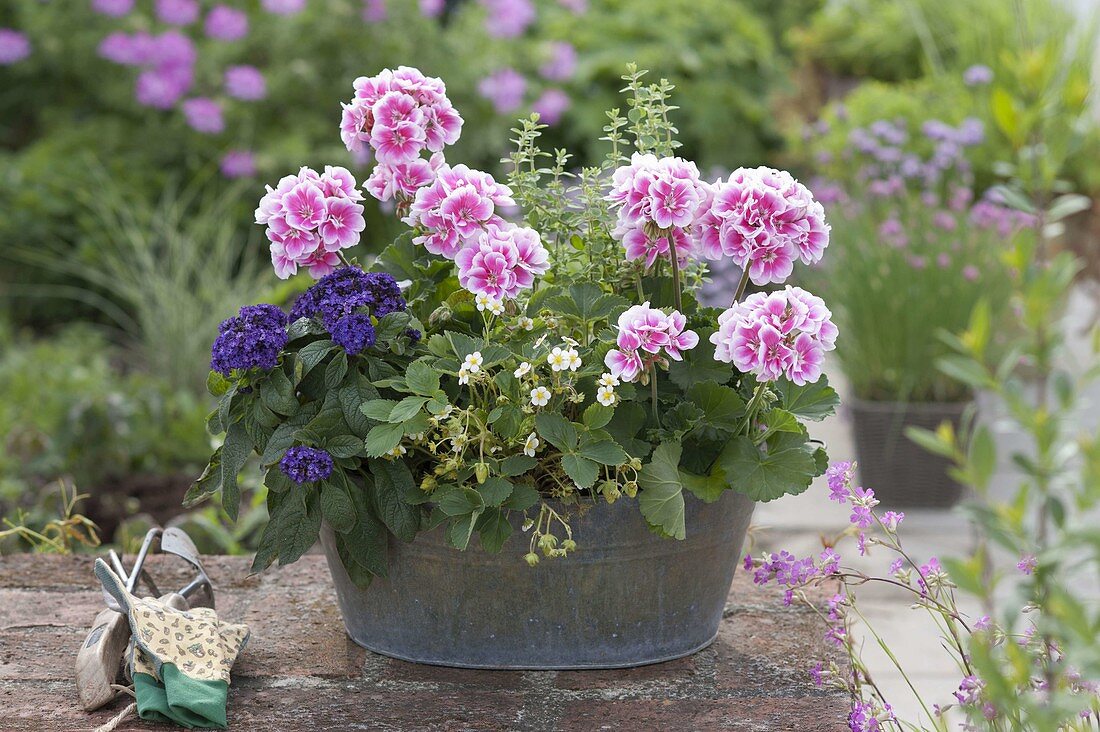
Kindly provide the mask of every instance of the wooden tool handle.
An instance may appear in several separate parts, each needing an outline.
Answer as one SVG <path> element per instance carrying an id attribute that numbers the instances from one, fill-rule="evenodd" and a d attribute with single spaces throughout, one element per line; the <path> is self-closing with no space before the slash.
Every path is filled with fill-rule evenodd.
<path id="1" fill-rule="evenodd" d="M 87 711 L 98 709 L 113 699 L 116 692 L 110 687 L 117 679 L 121 659 L 129 642 L 130 628 L 127 617 L 123 614 L 106 608 L 97 615 L 90 631 L 81 646 L 76 659 L 76 678 L 78 694 L 82 707 Z"/>

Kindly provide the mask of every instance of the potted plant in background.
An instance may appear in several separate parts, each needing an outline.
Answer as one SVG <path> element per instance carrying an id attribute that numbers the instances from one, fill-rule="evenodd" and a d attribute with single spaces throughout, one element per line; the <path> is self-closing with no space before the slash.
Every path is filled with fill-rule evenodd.
<path id="1" fill-rule="evenodd" d="M 982 123 L 970 118 L 955 127 L 932 119 L 915 132 L 901 119 L 880 121 L 850 131 L 848 146 L 837 160 L 821 159 L 832 180 L 817 187 L 824 201 L 834 204 L 832 220 L 840 241 L 827 265 L 813 269 L 806 277 L 814 289 L 824 294 L 836 311 L 836 322 L 846 335 L 845 348 L 837 352 L 839 363 L 852 388 L 853 398 L 848 401 L 862 482 L 875 486 L 883 502 L 898 506 L 947 507 L 959 500 L 962 488 L 948 473 L 948 460 L 928 453 L 905 436 L 908 426 L 957 431 L 973 404 L 974 394 L 948 363 L 942 372 L 935 363 L 952 352 L 951 334 L 964 330 L 978 301 L 985 300 L 986 324 L 990 328 L 1007 303 L 1015 270 L 1010 261 L 1013 239 L 1034 236 L 1033 219 L 988 197 L 976 197 L 966 151 L 983 140 Z"/>
<path id="2" fill-rule="evenodd" d="M 443 149 L 458 138 L 462 122 L 439 81 L 404 67 L 355 81 L 355 97 L 345 105 L 340 133 L 351 151 L 371 147 L 378 163 L 364 187 L 411 226 L 366 271 L 344 255 L 364 230 L 360 191 L 346 169 L 302 170 L 270 189 L 257 210 L 280 278 L 304 268 L 321 280 L 296 300 L 289 316 L 271 305 L 249 306 L 223 325 L 214 346 L 210 387 L 220 401 L 208 425 L 225 440 L 187 497 L 193 503 L 217 492 L 231 517 L 238 511 L 237 475 L 253 451 L 266 475 L 270 516 L 253 568 L 293 562 L 322 538 L 348 632 L 366 648 L 409 660 L 474 667 L 561 668 L 629 666 L 683 656 L 714 639 L 754 503 L 802 491 L 826 469 L 826 456 L 802 422 L 831 415 L 838 399 L 820 372 L 824 355 L 838 333 L 822 300 L 796 287 L 742 298 L 749 274 L 758 282 L 782 282 L 797 261 L 816 262 L 829 242 L 822 206 L 790 174 L 768 169 L 743 169 L 713 184 L 701 180 L 694 164 L 677 157 L 666 81 L 647 86 L 633 67 L 626 77 L 629 113 L 610 112 L 604 164 L 569 172 L 567 153 L 540 151 L 537 117 L 517 127 L 507 187 L 486 173 L 444 161 Z M 693 296 L 711 260 L 729 257 L 747 271 L 727 310 L 700 307 Z"/>

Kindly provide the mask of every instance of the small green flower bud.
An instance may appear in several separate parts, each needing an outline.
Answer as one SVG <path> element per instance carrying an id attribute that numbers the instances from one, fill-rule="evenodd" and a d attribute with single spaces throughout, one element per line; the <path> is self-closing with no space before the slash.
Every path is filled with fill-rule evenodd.
<path id="1" fill-rule="evenodd" d="M 548 557 L 557 545 L 557 538 L 552 534 L 544 534 L 539 537 L 538 542 L 539 548 L 543 550 L 543 551 Z"/>
<path id="2" fill-rule="evenodd" d="M 636 496 L 638 489 L 638 484 L 634 481 L 627 481 L 623 486 L 623 491 L 628 497 L 633 498 Z"/>
<path id="3" fill-rule="evenodd" d="M 475 465 L 475 475 L 479 484 L 484 484 L 488 477 L 489 473 L 489 468 L 488 464 L 482 462 Z"/>
<path id="4" fill-rule="evenodd" d="M 575 551 L 577 546 L 575 542 L 571 539 L 567 539 L 562 542 L 562 551 L 568 552 Z"/>
<path id="5" fill-rule="evenodd" d="M 629 462 L 630 467 L 636 470 L 641 470 L 643 466 L 641 459 L 636 457 L 632 457 Z"/>
<path id="6" fill-rule="evenodd" d="M 428 493 L 432 492 L 437 486 L 437 482 L 435 478 L 429 475 L 424 477 L 420 484 L 420 488 L 423 492 Z"/>
<path id="7" fill-rule="evenodd" d="M 533 552 L 529 552 L 523 557 L 530 567 L 534 567 L 539 563 L 540 559 L 538 555 Z"/>

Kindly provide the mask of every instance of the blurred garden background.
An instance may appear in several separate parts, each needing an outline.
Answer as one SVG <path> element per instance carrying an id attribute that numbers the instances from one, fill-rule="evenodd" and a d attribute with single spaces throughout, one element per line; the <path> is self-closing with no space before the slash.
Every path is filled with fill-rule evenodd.
<path id="1" fill-rule="evenodd" d="M 1093 96 L 1097 41 L 1091 0 L 324 0 L 11 0 L 0 7 L 0 514 L 6 522 L 0 552 L 65 545 L 86 535 L 86 523 L 47 523 L 65 515 L 73 490 L 88 496 L 75 510 L 95 522 L 101 539 L 126 545 L 152 522 L 182 521 L 207 552 L 247 552 L 266 519 L 258 476 L 249 477 L 253 508 L 238 525 L 225 523 L 216 506 L 182 516 L 181 499 L 211 450 L 204 426 L 212 401 L 205 388 L 209 350 L 218 323 L 244 302 L 287 302 L 310 283 L 305 274 L 282 284 L 270 276 L 263 232 L 250 221 L 264 184 L 306 166 L 345 165 L 363 179 L 371 161 L 353 158 L 339 142 L 340 105 L 355 77 L 405 63 L 442 77 L 466 124 L 452 159 L 497 172 L 517 117 L 538 111 L 551 144 L 573 150 L 577 166 L 604 156 L 598 140 L 629 60 L 675 83 L 682 151 L 711 179 L 742 165 L 789 168 L 816 192 L 833 226 L 831 266 L 803 277 L 834 308 L 844 337 L 831 366 L 847 403 L 969 404 L 973 387 L 931 366 L 970 323 L 979 300 L 994 314 L 1009 305 L 1015 271 L 1012 243 L 1039 238 L 1074 256 L 1080 334 L 1095 321 L 1094 281 L 1100 274 L 1100 220 L 1090 205 L 1100 192 L 1100 125 Z M 1061 205 L 1049 221 L 1008 200 L 1008 181 L 1032 180 Z M 403 227 L 369 200 L 366 248 L 379 252 Z M 715 272 L 707 293 L 716 302 L 729 301 L 738 273 Z"/>

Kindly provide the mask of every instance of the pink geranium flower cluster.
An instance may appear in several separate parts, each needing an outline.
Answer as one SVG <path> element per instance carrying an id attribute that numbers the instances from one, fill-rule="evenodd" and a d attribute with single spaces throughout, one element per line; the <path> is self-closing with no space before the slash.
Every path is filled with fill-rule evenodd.
<path id="1" fill-rule="evenodd" d="M 304 166 L 297 175 L 285 176 L 274 189 L 269 186 L 255 213 L 256 223 L 266 225 L 273 265 L 279 278 L 285 279 L 296 273 L 299 266 L 305 267 L 315 279 L 330 273 L 340 264 L 339 250 L 356 245 L 365 226 L 363 207 L 357 202 L 363 199 L 350 172 L 342 167 L 326 166 L 323 175 Z"/>
<path id="2" fill-rule="evenodd" d="M 471 169 L 462 164 L 451 166 L 442 163 L 436 171 L 434 182 L 417 190 L 409 214 L 403 219 L 408 225 L 428 230 L 414 238 L 414 242 L 422 245 L 432 253 L 454 259 L 461 249 L 478 243 L 482 234 L 492 226 L 503 227 L 505 222 L 498 212 L 501 207 L 515 206 L 511 189 L 497 182 L 487 173 Z"/>
<path id="3" fill-rule="evenodd" d="M 824 210 L 807 188 L 785 171 L 761 168 L 736 170 L 726 182 L 717 182 L 694 230 L 702 255 L 714 261 L 728 256 L 739 268 L 747 269 L 751 280 L 758 285 L 783 282 L 792 272 L 795 259 L 807 264 L 819 261 L 828 244 L 830 227 L 825 223 Z"/>
<path id="4" fill-rule="evenodd" d="M 797 385 L 815 382 L 820 377 L 824 353 L 834 348 L 838 330 L 831 320 L 831 314 L 823 300 L 797 287 L 787 286 L 784 290 L 770 293 L 755 293 L 718 316 L 719 329 L 709 339 L 716 345 L 715 358 L 720 361 L 731 362 L 743 373 L 755 373 L 760 382 L 773 381 L 784 376 Z"/>
<path id="5" fill-rule="evenodd" d="M 360 77 L 354 81 L 355 95 L 350 102 L 344 104 L 341 125 L 341 137 L 350 152 L 359 153 L 371 148 L 379 164 L 372 176 L 379 179 L 366 185 L 372 195 L 401 193 L 408 197 L 411 193 L 386 184 L 395 180 L 420 180 L 433 169 L 420 157 L 424 149 L 436 154 L 459 139 L 463 120 L 447 98 L 445 86 L 440 79 L 426 76 L 417 69 L 403 66 L 395 70 L 386 69 L 374 77 Z"/>
<path id="6" fill-rule="evenodd" d="M 532 229 L 507 224 L 503 226 L 491 225 L 479 234 L 476 244 L 460 250 L 455 257 L 460 285 L 476 295 L 483 295 L 495 301 L 516 297 L 520 290 L 532 287 L 535 277 L 547 271 L 549 255 L 541 242 L 540 235 Z"/>
<path id="7" fill-rule="evenodd" d="M 698 334 L 690 330 L 685 330 L 686 320 L 684 315 L 675 310 L 668 314 L 651 306 L 648 302 L 630 307 L 618 319 L 617 349 L 610 350 L 605 357 L 605 364 L 613 376 L 627 382 L 634 381 L 649 366 L 661 360 L 661 352 L 674 360 L 682 360 L 682 352 L 694 348 L 699 342 Z"/>
<path id="8" fill-rule="evenodd" d="M 701 181 L 695 164 L 677 157 L 658 158 L 651 154 L 634 153 L 629 164 L 620 167 L 613 173 L 611 193 L 607 197 L 618 209 L 618 222 L 612 236 L 624 243 L 628 259 L 646 259 L 648 267 L 659 255 L 668 257 L 669 243 L 667 232 L 671 232 L 673 243 L 678 245 L 695 220 L 708 195 L 706 184 Z"/>

